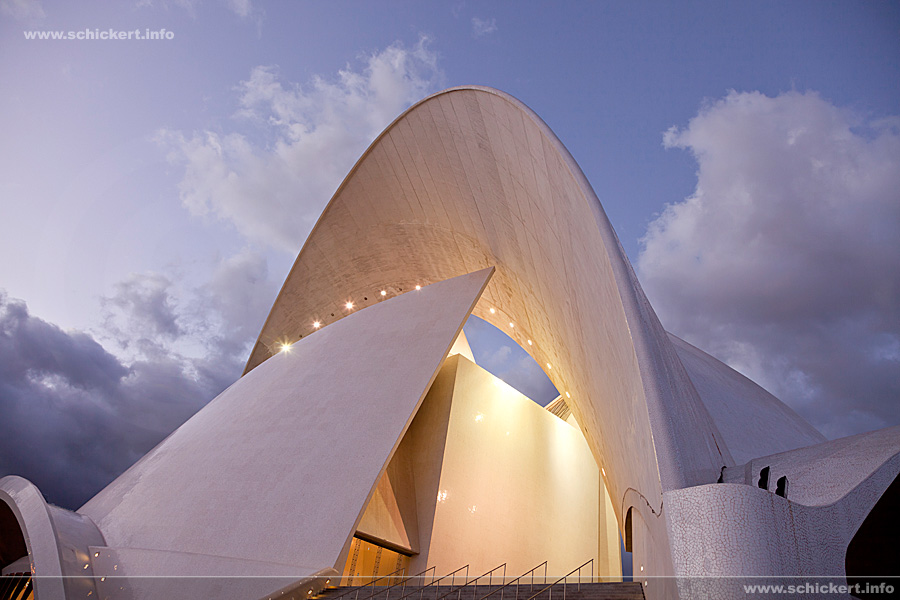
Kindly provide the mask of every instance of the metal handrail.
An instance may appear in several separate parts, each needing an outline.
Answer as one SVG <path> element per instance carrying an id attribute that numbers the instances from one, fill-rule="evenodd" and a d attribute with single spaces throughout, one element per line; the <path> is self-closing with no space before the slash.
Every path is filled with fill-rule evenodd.
<path id="1" fill-rule="evenodd" d="M 488 586 L 492 586 L 492 577 L 493 571 L 503 568 L 503 573 L 502 580 L 505 580 L 506 574 L 506 563 L 503 564 L 489 571 L 480 577 L 476 577 L 474 581 L 475 585 L 474 584 L 473 600 L 477 600 L 477 594 L 478 580 L 486 575 L 487 575 L 489 579 Z M 461 587 L 458 591 L 458 596 L 461 591 Z"/>
<path id="2" fill-rule="evenodd" d="M 465 577 L 468 578 L 469 563 L 437 579 L 433 578 L 431 583 L 421 586 L 421 588 L 418 592 L 421 600 L 424 594 L 425 588 L 432 586 L 444 579 L 451 577 L 451 586 L 455 584 L 455 578 L 456 574 L 465 569 L 466 574 Z M 414 595 L 418 591 L 414 590 L 397 599 L 398 600 L 404 600 L 410 596 Z M 436 585 L 435 590 L 439 589 Z M 435 592 L 435 596 L 437 596 L 437 592 Z"/>
<path id="3" fill-rule="evenodd" d="M 445 577 L 451 576 L 451 587 L 455 586 L 455 579 L 456 573 L 460 571 L 464 568 L 466 572 L 464 581 L 468 580 L 469 563 L 464 567 L 462 567 L 451 573 L 445 576 L 441 579 L 447 578 Z M 440 600 L 437 595 L 440 587 L 435 587 L 435 600 Z M 444 596 L 439 597 L 443 598 Z"/>
<path id="4" fill-rule="evenodd" d="M 374 588 L 374 583 L 383 579 L 394 576 L 399 572 L 405 572 L 405 567 L 403 567 L 383 576 L 373 579 L 369 582 L 361 586 L 357 586 L 353 589 L 347 591 L 332 600 L 339 600 L 350 594 L 355 592 L 355 600 L 359 600 L 359 593 L 360 589 L 364 589 L 370 585 Z M 353 579 L 354 575 L 349 577 Z M 373 596 L 369 596 L 370 599 Z"/>
<path id="5" fill-rule="evenodd" d="M 374 579 L 364 585 L 357 588 L 357 592 L 362 589 L 371 585 L 374 589 L 375 585 L 374 586 L 375 582 L 390 578 L 399 573 L 405 574 L 406 567 L 402 567 L 392 572 Z"/>
<path id="6" fill-rule="evenodd" d="M 579 576 L 578 581 L 578 589 L 580 592 L 581 577 L 580 573 L 582 568 L 589 564 L 591 565 L 591 581 L 593 581 L 593 559 L 590 559 L 575 569 L 574 569 L 562 577 L 531 596 L 526 600 L 533 600 L 545 591 L 550 590 L 548 600 L 552 600 L 552 587 L 563 581 L 563 600 L 565 600 L 567 584 L 566 579 L 577 571 Z"/>
<path id="7" fill-rule="evenodd" d="M 457 600 L 460 598 L 462 589 L 475 582 L 475 592 L 477 595 L 477 581 L 486 576 L 490 577 L 489 581 L 492 581 L 492 573 L 502 567 L 504 571 L 504 577 L 505 579 L 506 563 L 504 563 L 468 581 L 454 590 L 451 590 L 435 600 L 440 600 L 456 592 L 457 594 Z"/>
<path id="8" fill-rule="evenodd" d="M 485 600 L 500 591 L 500 600 L 503 600 L 504 590 L 508 587 L 515 583 L 516 585 L 516 600 L 518 597 L 518 582 L 530 574 L 531 576 L 531 582 L 529 587 L 529 591 L 533 591 L 534 579 L 534 574 L 542 565 L 544 568 L 544 583 L 546 583 L 548 561 L 545 560 L 537 566 L 508 582 L 496 590 L 492 591 L 480 599 L 474 599 L 477 600 Z"/>
<path id="9" fill-rule="evenodd" d="M 434 581 L 436 567 L 432 566 L 420 572 L 401 579 L 401 581 L 390 586 L 383 590 L 374 593 L 364 600 L 370 600 L 376 596 L 385 593 L 385 600 L 389 600 L 390 590 L 398 586 L 403 586 L 404 590 L 407 582 L 411 579 L 422 576 L 429 571 L 433 571 L 432 580 L 432 584 Z"/>

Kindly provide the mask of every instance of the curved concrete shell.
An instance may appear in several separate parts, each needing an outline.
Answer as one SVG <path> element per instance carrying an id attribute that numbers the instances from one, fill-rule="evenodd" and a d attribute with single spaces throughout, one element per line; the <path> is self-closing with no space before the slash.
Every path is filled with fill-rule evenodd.
<path id="1" fill-rule="evenodd" d="M 601 206 L 577 164 L 544 122 L 515 98 L 488 88 L 464 87 L 438 93 L 409 108 L 375 140 L 340 186 L 306 241 L 269 315 L 241 378 L 76 513 L 49 507 L 50 528 L 28 482 L 13 478 L 0 479 L 0 499 L 13 509 L 35 575 L 92 575 L 87 583 L 103 597 L 246 597 L 279 594 L 306 598 L 325 585 L 314 574 L 357 573 L 367 543 L 380 543 L 374 573 L 384 550 L 400 565 L 451 567 L 467 544 L 488 544 L 480 535 L 508 536 L 497 546 L 517 557 L 495 556 L 486 545 L 470 552 L 482 562 L 506 560 L 520 568 L 547 549 L 563 574 L 584 553 L 618 575 L 617 523 L 648 598 L 744 596 L 740 588 L 695 586 L 689 578 L 702 576 L 817 575 L 845 577 L 844 555 L 852 542 L 854 572 L 865 574 L 867 544 L 883 530 L 900 466 L 900 427 L 830 443 L 784 404 L 730 368 L 662 329 Z M 551 412 L 514 408 L 494 390 L 493 378 L 462 356 L 446 359 L 470 313 L 504 330 L 536 359 L 561 393 Z M 267 576 L 223 591 L 204 579 L 177 585 L 143 576 L 180 575 L 221 577 L 226 574 Z M 445 481 L 474 498 L 481 478 L 488 502 L 448 503 Z M 523 436 L 490 456 L 511 435 L 503 419 L 514 410 Z M 47 584 L 40 600 L 76 597 L 71 589 Z M 501 478 L 477 461 L 493 459 L 515 473 Z M 557 505 L 573 514 L 546 516 Z M 127 577 L 120 588 L 109 583 L 112 576 Z M 548 521 L 528 530 L 528 520 Z M 516 496 L 507 503 L 500 488 Z"/>
<path id="2" fill-rule="evenodd" d="M 641 289 L 597 197 L 574 160 L 551 131 L 532 111 L 506 94 L 483 88 L 456 88 L 432 96 L 403 113 L 367 150 L 338 190 L 306 242 L 274 306 L 247 365 L 248 372 L 276 352 L 282 342 L 313 333 L 313 322 L 329 323 L 344 314 L 343 305 L 348 299 L 363 305 L 377 301 L 374 290 L 387 289 L 393 293 L 494 265 L 495 276 L 473 313 L 510 333 L 545 369 L 558 390 L 569 392 L 571 406 L 605 472 L 614 498 L 635 488 L 659 511 L 662 491 L 716 480 L 723 465 L 734 464 L 726 444 L 709 415 Z"/>

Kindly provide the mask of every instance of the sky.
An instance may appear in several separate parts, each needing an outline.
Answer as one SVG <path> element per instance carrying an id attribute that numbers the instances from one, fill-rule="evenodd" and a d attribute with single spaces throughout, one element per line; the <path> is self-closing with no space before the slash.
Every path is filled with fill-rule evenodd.
<path id="1" fill-rule="evenodd" d="M 507 91 L 535 110 L 566 145 L 595 189 L 661 322 L 668 330 L 720 358 L 773 392 L 831 439 L 900 424 L 900 2 L 779 2 L 262 2 L 258 0 L 129 0 L 114 3 L 41 0 L 0 0 L 0 399 L 0 474 L 20 474 L 37 484 L 51 502 L 75 509 L 239 376 L 252 344 L 300 246 L 342 178 L 376 135 L 410 104 L 445 87 L 477 83 Z M 479 362 L 541 403 L 552 399 L 552 386 L 505 337 L 474 321 L 465 328 Z M 110 30 L 157 34 L 160 39 L 79 39 Z M 52 31 L 77 39 L 39 39 Z"/>

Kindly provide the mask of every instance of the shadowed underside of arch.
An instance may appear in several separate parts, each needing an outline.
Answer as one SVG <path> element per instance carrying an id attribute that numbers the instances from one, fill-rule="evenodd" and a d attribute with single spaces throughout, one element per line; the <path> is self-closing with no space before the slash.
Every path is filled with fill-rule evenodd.
<path id="1" fill-rule="evenodd" d="M 380 289 L 392 296 L 420 286 L 491 266 L 497 271 L 473 313 L 506 331 L 539 362 L 571 406 L 593 452 L 607 476 L 606 483 L 619 512 L 626 490 L 637 491 L 658 515 L 663 491 L 715 481 L 723 466 L 734 464 L 726 445 L 642 291 L 596 195 L 571 156 L 542 120 L 516 99 L 490 88 L 464 87 L 440 92 L 411 107 L 381 134 L 350 172 L 313 229 L 286 281 L 247 364 L 247 373 L 279 350 L 281 343 L 294 341 L 313 332 L 316 320 L 325 326 L 347 314 L 345 303 L 354 302 L 354 310 L 381 301 Z"/>

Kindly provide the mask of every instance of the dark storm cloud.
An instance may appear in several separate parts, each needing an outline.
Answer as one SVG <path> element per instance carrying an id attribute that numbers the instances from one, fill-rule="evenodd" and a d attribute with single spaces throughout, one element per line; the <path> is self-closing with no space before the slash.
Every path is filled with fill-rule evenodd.
<path id="1" fill-rule="evenodd" d="M 196 397 L 203 395 L 184 378 L 170 378 L 160 385 L 144 386 L 148 371 L 160 370 L 161 365 L 137 364 L 128 368 L 85 333 L 65 333 L 55 326 L 29 314 L 25 304 L 2 295 L 0 301 L 0 473 L 22 475 L 35 483 L 51 502 L 70 507 L 76 507 L 145 452 L 198 407 Z M 165 417 L 147 418 L 158 395 L 164 395 L 170 408 Z M 164 387 L 165 394 L 152 394 Z"/>
<path id="2" fill-rule="evenodd" d="M 664 138 L 666 147 L 689 149 L 699 164 L 697 188 L 691 197 L 669 206 L 649 226 L 638 262 L 639 275 L 649 297 L 666 328 L 731 364 L 777 395 L 831 438 L 900 423 L 900 119 L 865 122 L 812 93 L 787 93 L 771 98 L 758 93 L 733 93 L 705 107 L 684 129 L 671 129 Z"/>
<path id="3" fill-rule="evenodd" d="M 117 287 L 114 295 L 103 302 L 108 311 L 103 337 L 128 350 L 128 362 L 112 354 L 86 332 L 68 332 L 29 313 L 24 302 L 10 299 L 0 290 L 0 476 L 18 474 L 34 482 L 50 502 L 74 509 L 81 505 L 231 383 L 239 377 L 249 347 L 274 296 L 274 287 L 268 279 L 265 259 L 251 253 L 243 253 L 221 262 L 205 284 L 179 291 L 170 280 L 157 274 L 136 275 Z"/>
<path id="4" fill-rule="evenodd" d="M 28 313 L 25 304 L 2 295 L 0 299 L 0 465 L 0 474 L 16 474 L 26 477 L 38 486 L 50 502 L 74 509 L 131 464 L 211 398 L 220 382 L 187 377 L 177 361 L 137 362 L 127 367 L 85 333 L 68 333 Z"/>

